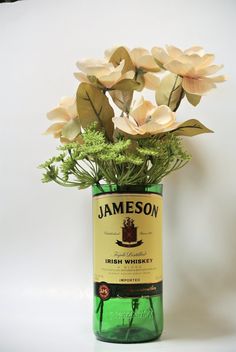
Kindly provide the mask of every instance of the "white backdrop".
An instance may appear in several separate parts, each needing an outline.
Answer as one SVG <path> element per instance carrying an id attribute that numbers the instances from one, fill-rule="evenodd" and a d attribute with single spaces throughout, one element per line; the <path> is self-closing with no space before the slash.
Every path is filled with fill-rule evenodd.
<path id="1" fill-rule="evenodd" d="M 219 351 L 232 352 L 236 350 L 235 285 L 236 190 L 235 183 L 235 132 L 236 128 L 235 103 L 236 68 L 235 61 L 235 18 L 236 2 L 228 0 L 169 1 L 151 0 L 87 1 L 73 0 L 27 0 L 8 4 L 0 4 L 0 109 L 1 113 L 0 212 L 0 352 L 78 351 L 79 348 L 97 352 L 110 350 L 143 351 L 199 351 L 200 347 L 207 351 Z M 57 140 L 40 135 L 50 125 L 45 116 L 47 111 L 56 106 L 60 97 L 74 94 L 77 84 L 73 76 L 76 59 L 86 57 L 102 57 L 103 50 L 117 44 L 123 44 L 130 47 L 143 46 L 148 48 L 170 44 L 185 48 L 197 44 L 216 54 L 216 62 L 225 64 L 224 72 L 229 75 L 229 81 L 207 96 L 196 109 L 184 102 L 179 110 L 177 119 L 197 118 L 214 130 L 215 134 L 198 136 L 193 139 L 186 139 L 186 146 L 193 155 L 192 161 L 184 168 L 164 180 L 164 271 L 165 327 L 162 339 L 154 343 L 124 346 L 97 342 L 91 332 L 92 255 L 91 190 L 62 189 L 54 184 L 44 185 L 40 183 L 41 173 L 36 167 L 40 163 L 56 153 Z"/>

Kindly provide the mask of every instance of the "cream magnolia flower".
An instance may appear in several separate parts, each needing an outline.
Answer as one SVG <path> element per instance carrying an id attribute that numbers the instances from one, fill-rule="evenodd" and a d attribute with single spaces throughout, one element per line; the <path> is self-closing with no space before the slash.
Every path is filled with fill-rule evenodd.
<path id="1" fill-rule="evenodd" d="M 145 87 L 148 89 L 152 90 L 156 90 L 159 85 L 160 81 L 160 80 L 157 76 L 150 72 L 156 72 L 160 71 L 160 67 L 157 64 L 155 60 L 148 50 L 144 48 L 135 48 L 131 50 L 125 47 L 131 59 L 134 66 L 135 66 L 136 70 L 140 70 L 143 71 L 144 83 Z M 109 60 L 114 52 L 120 47 L 117 47 L 117 46 L 112 48 L 105 51 L 105 57 Z"/>
<path id="2" fill-rule="evenodd" d="M 164 105 L 159 106 L 155 106 L 150 102 L 141 97 L 139 101 L 137 101 L 131 110 L 129 116 L 121 117 L 115 117 L 112 119 L 115 127 L 122 131 L 131 135 L 156 134 L 166 132 L 173 130 L 178 127 L 179 123 L 176 122 L 176 118 L 175 114 L 168 106 Z"/>
<path id="3" fill-rule="evenodd" d="M 107 60 L 102 60 L 84 59 L 86 60 L 81 60 L 77 62 L 77 66 L 82 72 L 75 73 L 76 78 L 83 82 L 90 82 L 87 76 L 95 76 L 106 88 L 110 88 L 121 80 L 124 79 L 130 79 L 134 78 L 134 72 L 130 71 L 125 73 L 122 73 L 125 63 L 123 59 L 116 68 L 112 63 L 107 62 Z"/>
<path id="4" fill-rule="evenodd" d="M 155 59 L 162 64 L 164 68 L 182 77 L 183 77 L 182 86 L 187 93 L 199 95 L 203 95 L 207 93 L 211 89 L 216 87 L 215 83 L 219 83 L 225 81 L 225 76 L 220 76 L 208 77 L 215 73 L 223 67 L 223 65 L 213 65 L 214 58 L 214 54 L 205 54 L 203 48 L 196 46 L 183 51 L 173 46 L 166 46 L 166 50 L 155 46 L 152 50 L 152 53 Z"/>
<path id="5" fill-rule="evenodd" d="M 156 72 L 160 71 L 160 67 L 157 64 L 155 60 L 148 50 L 144 48 L 135 48 L 131 50 L 130 51 L 129 53 L 132 60 L 132 61 L 136 67 L 151 72 Z"/>
<path id="6" fill-rule="evenodd" d="M 73 140 L 77 137 L 81 130 L 76 105 L 76 101 L 74 97 L 63 97 L 60 101 L 59 106 L 50 111 L 47 115 L 48 119 L 56 122 L 49 127 L 44 134 L 52 134 L 56 138 L 60 138 L 68 140 Z"/>

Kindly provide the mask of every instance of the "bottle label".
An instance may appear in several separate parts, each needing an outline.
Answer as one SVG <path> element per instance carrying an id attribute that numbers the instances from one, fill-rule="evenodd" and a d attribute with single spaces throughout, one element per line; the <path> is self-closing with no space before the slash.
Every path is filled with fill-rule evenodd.
<path id="1" fill-rule="evenodd" d="M 162 196 L 155 193 L 111 193 L 93 197 L 94 237 L 94 272 L 95 292 L 101 299 L 105 300 L 111 297 L 135 297 L 156 295 L 161 293 L 162 285 Z"/>

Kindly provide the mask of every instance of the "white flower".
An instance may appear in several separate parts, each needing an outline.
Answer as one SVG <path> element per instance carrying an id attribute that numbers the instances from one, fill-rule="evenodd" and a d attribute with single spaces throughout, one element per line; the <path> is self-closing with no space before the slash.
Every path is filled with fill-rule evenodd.
<path id="1" fill-rule="evenodd" d="M 121 117 L 115 117 L 112 119 L 115 127 L 124 132 L 131 135 L 135 135 L 156 134 L 171 131 L 178 127 L 179 123 L 176 122 L 176 118 L 175 113 L 171 111 L 170 107 L 163 105 L 159 106 L 155 106 L 150 102 L 141 97 L 135 104 L 131 110 L 129 116 Z"/>
<path id="2" fill-rule="evenodd" d="M 131 50 L 125 47 L 125 48 L 129 55 L 136 70 L 140 70 L 143 71 L 143 75 L 145 88 L 153 90 L 157 89 L 160 83 L 160 79 L 155 75 L 150 72 L 156 72 L 160 71 L 160 68 L 153 57 L 149 52 L 147 49 L 139 47 L 140 48 L 135 48 Z M 105 51 L 105 57 L 109 60 L 114 52 L 120 47 L 114 47 Z"/>
<path id="3" fill-rule="evenodd" d="M 196 46 L 183 51 L 180 49 L 173 46 L 166 46 L 166 50 L 155 46 L 152 50 L 152 53 L 155 59 L 162 64 L 164 68 L 182 77 L 183 77 L 182 86 L 187 93 L 199 95 L 203 95 L 207 93 L 211 89 L 216 87 L 215 83 L 219 83 L 226 80 L 225 76 L 218 76 L 210 77 L 215 73 L 223 67 L 223 65 L 212 65 L 214 58 L 214 54 L 205 54 L 203 48 Z"/>
<path id="4" fill-rule="evenodd" d="M 85 59 L 77 62 L 77 66 L 82 72 L 75 73 L 76 78 L 83 82 L 90 82 L 87 76 L 95 76 L 106 88 L 110 88 L 121 80 L 126 79 L 132 79 L 134 76 L 134 72 L 130 71 L 125 73 L 122 73 L 125 63 L 123 59 L 117 67 L 116 67 L 111 63 L 105 60 L 101 60 Z"/>
<path id="5" fill-rule="evenodd" d="M 148 50 L 144 48 L 135 48 L 131 50 L 130 49 L 129 53 L 133 63 L 136 66 L 134 67 L 140 68 L 149 72 L 156 72 L 160 71 L 160 67 L 157 64 L 155 60 Z"/>
<path id="6" fill-rule="evenodd" d="M 56 138 L 60 138 L 66 140 L 72 141 L 80 134 L 81 130 L 78 114 L 76 106 L 76 102 L 75 97 L 63 97 L 60 101 L 59 106 L 50 111 L 47 115 L 48 119 L 56 122 L 49 127 L 44 134 L 52 134 Z"/>

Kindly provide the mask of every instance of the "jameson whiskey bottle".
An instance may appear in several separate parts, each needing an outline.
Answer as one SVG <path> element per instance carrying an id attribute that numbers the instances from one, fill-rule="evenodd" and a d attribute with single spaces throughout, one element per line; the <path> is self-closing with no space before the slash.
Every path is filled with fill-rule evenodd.
<path id="1" fill-rule="evenodd" d="M 111 342 L 126 343 L 142 342 L 157 339 L 161 335 L 163 327 L 162 280 L 162 185 L 135 186 L 97 185 L 93 186 L 94 248 L 94 312 L 93 321 L 94 333 L 99 340 Z"/>

